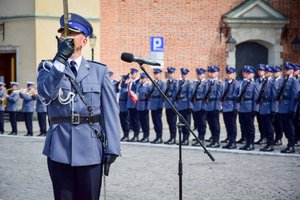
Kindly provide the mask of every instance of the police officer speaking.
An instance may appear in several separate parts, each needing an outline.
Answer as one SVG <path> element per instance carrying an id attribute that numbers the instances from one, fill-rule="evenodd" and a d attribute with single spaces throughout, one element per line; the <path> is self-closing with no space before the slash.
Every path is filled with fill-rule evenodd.
<path id="1" fill-rule="evenodd" d="M 95 62 L 85 60 L 82 55 L 82 49 L 87 43 L 87 38 L 92 35 L 93 29 L 90 23 L 80 15 L 69 13 L 68 30 L 68 37 L 64 37 L 62 33 L 64 29 L 64 15 L 60 19 L 60 23 L 61 27 L 57 31 L 62 34 L 60 38 L 57 37 L 58 49 L 53 61 L 42 61 L 39 66 L 38 71 L 38 91 L 39 95 L 49 101 L 48 110 L 50 125 L 46 138 L 43 152 L 48 158 L 48 168 L 53 187 L 55 199 L 99 199 L 100 195 L 102 172 L 102 165 L 106 166 L 104 172 L 108 175 L 109 166 L 120 154 L 120 139 L 119 112 L 116 97 L 112 83 L 108 79 L 108 70 L 105 65 Z"/>

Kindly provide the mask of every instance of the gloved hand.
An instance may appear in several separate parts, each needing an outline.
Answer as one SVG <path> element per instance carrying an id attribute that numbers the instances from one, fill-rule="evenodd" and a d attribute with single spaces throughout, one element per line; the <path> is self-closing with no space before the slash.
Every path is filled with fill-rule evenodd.
<path id="1" fill-rule="evenodd" d="M 110 165 L 115 161 L 118 156 L 114 154 L 105 154 L 104 157 L 104 175 L 106 176 L 110 175 L 109 174 Z"/>
<path id="2" fill-rule="evenodd" d="M 69 57 L 70 58 L 74 51 L 74 47 L 75 47 L 73 38 L 59 38 L 56 36 L 57 41 L 58 45 L 58 49 L 56 54 L 54 58 L 54 60 L 56 60 L 65 65 Z"/>

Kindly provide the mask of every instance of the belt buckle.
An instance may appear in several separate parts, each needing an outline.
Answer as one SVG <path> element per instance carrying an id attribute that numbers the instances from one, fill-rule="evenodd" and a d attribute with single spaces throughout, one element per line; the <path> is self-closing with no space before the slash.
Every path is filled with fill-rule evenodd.
<path id="1" fill-rule="evenodd" d="M 72 122 L 70 122 L 74 125 L 79 125 L 80 123 L 80 115 L 78 114 L 72 114 Z"/>

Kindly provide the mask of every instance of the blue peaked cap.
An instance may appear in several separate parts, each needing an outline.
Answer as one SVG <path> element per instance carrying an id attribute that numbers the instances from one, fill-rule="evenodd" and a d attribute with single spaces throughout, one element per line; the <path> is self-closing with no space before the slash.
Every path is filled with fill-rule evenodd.
<path id="1" fill-rule="evenodd" d="M 114 72 L 109 71 L 108 74 L 109 77 L 112 77 L 113 73 Z"/>
<path id="2" fill-rule="evenodd" d="M 148 78 L 146 74 L 145 73 L 141 73 L 140 76 L 142 78 Z"/>
<path id="3" fill-rule="evenodd" d="M 76 32 L 80 32 L 84 34 L 87 37 L 91 36 L 93 33 L 93 29 L 91 24 L 83 17 L 77 14 L 73 13 L 69 13 L 69 17 L 68 28 L 72 31 Z M 60 26 L 61 26 L 58 30 L 58 32 L 62 32 L 64 28 L 64 16 L 63 14 L 60 18 Z"/>
<path id="4" fill-rule="evenodd" d="M 5 86 L 6 84 L 4 82 L 0 82 L 0 85 Z"/>
<path id="5" fill-rule="evenodd" d="M 273 72 L 273 67 L 268 65 L 266 65 L 266 70 L 265 71 L 273 73 L 274 71 Z"/>
<path id="6" fill-rule="evenodd" d="M 207 71 L 205 69 L 201 68 L 197 68 L 196 71 L 197 74 L 203 74 Z"/>
<path id="7" fill-rule="evenodd" d="M 18 86 L 20 84 L 17 82 L 11 81 L 10 84 L 12 86 Z"/>
<path id="8" fill-rule="evenodd" d="M 266 65 L 264 64 L 259 64 L 257 67 L 257 69 L 262 71 L 266 71 Z"/>
<path id="9" fill-rule="evenodd" d="M 173 67 L 168 67 L 167 70 L 168 73 L 174 73 L 176 69 Z"/>
<path id="10" fill-rule="evenodd" d="M 228 66 L 225 68 L 226 73 L 235 73 L 236 71 L 236 69 L 232 67 Z"/>
<path id="11" fill-rule="evenodd" d="M 157 68 L 154 68 L 153 71 L 154 74 L 157 74 L 162 72 L 162 70 Z"/>
<path id="12" fill-rule="evenodd" d="M 133 68 L 131 68 L 130 71 L 130 73 L 137 73 L 139 71 L 137 69 Z"/>
<path id="13" fill-rule="evenodd" d="M 182 68 L 180 69 L 181 73 L 181 74 L 185 75 L 189 73 L 189 70 L 186 68 Z"/>
<path id="14" fill-rule="evenodd" d="M 255 68 L 249 65 L 245 65 L 243 68 L 243 72 L 252 73 L 256 73 L 256 72 Z"/>
<path id="15" fill-rule="evenodd" d="M 273 72 L 282 72 L 282 68 L 278 66 L 274 66 L 273 68 Z"/>
<path id="16" fill-rule="evenodd" d="M 216 72 L 220 71 L 220 68 L 217 66 L 211 65 L 213 66 L 208 66 L 208 67 L 207 71 L 210 72 Z"/>
<path id="17" fill-rule="evenodd" d="M 294 70 L 300 70 L 300 65 L 296 64 L 294 64 Z"/>
<path id="18" fill-rule="evenodd" d="M 289 62 L 285 62 L 284 65 L 284 69 L 294 69 L 295 68 L 294 64 Z"/>

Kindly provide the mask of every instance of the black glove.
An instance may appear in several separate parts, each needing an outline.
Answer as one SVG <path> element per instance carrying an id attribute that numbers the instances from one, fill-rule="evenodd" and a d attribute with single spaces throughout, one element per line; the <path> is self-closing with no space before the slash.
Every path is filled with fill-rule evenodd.
<path id="1" fill-rule="evenodd" d="M 106 176 L 110 175 L 109 174 L 110 165 L 115 161 L 118 156 L 114 154 L 105 154 L 104 157 L 104 175 Z"/>
<path id="2" fill-rule="evenodd" d="M 69 58 L 70 58 L 74 51 L 74 42 L 73 38 L 59 38 L 56 36 L 57 41 L 58 45 L 58 49 L 56 55 L 55 54 L 54 60 L 56 60 L 65 65 L 68 59 Z"/>

